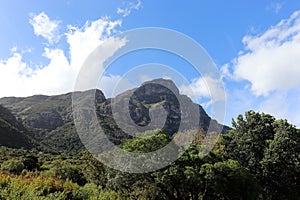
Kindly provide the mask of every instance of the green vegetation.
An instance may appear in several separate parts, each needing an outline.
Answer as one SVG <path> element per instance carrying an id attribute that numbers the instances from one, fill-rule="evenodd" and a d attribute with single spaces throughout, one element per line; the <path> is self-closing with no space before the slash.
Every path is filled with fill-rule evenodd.
<path id="1" fill-rule="evenodd" d="M 125 173 L 106 167 L 86 151 L 75 154 L 52 154 L 40 152 L 35 150 L 13 149 L 5 147 L 0 147 L 0 162 L 1 166 L 0 179 L 0 199 L 159 199 L 186 200 L 239 199 L 299 199 L 300 183 L 299 185 L 300 171 L 300 131 L 285 120 L 277 120 L 270 115 L 257 113 L 253 111 L 247 111 L 244 116 L 240 115 L 233 122 L 233 129 L 226 134 L 220 136 L 213 150 L 204 157 L 200 156 L 203 152 L 203 138 L 205 133 L 199 130 L 194 141 L 183 155 L 177 160 L 166 167 L 155 172 L 140 174 Z M 153 136 L 153 132 L 148 131 L 145 138 L 128 139 L 121 147 L 127 151 L 136 152 L 149 152 L 160 148 L 171 141 L 171 137 L 162 131 Z"/>

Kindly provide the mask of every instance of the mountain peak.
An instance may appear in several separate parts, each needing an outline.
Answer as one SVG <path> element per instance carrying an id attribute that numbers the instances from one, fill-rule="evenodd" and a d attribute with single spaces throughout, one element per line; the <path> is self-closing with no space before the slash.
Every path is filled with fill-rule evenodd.
<path id="1" fill-rule="evenodd" d="M 175 94 L 179 94 L 179 91 L 177 87 L 173 81 L 169 79 L 159 78 L 158 79 L 154 79 L 149 81 L 144 82 L 141 86 L 142 87 L 146 85 L 153 84 L 155 84 L 163 86 L 169 89 L 175 93 Z"/>

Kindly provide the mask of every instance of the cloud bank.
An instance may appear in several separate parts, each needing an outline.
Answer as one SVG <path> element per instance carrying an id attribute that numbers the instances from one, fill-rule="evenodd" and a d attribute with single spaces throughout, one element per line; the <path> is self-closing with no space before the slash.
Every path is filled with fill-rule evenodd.
<path id="1" fill-rule="evenodd" d="M 249 81 L 251 85 L 251 91 L 257 96 L 261 95 L 266 96 L 273 91 L 286 90 L 298 87 L 300 84 L 299 76 L 300 72 L 300 11 L 296 11 L 287 19 L 283 20 L 260 35 L 248 35 L 243 38 L 243 43 L 246 49 L 239 56 L 232 61 L 233 77 Z M 223 71 L 229 71 L 223 68 Z"/>
<path id="2" fill-rule="evenodd" d="M 296 11 L 287 19 L 282 20 L 262 33 L 257 35 L 247 35 L 243 38 L 244 50 L 235 58 L 231 62 L 224 65 L 221 70 L 223 78 L 229 87 L 230 94 L 228 94 L 228 109 L 235 110 L 236 114 L 242 113 L 246 110 L 252 109 L 271 114 L 279 118 L 284 118 L 288 119 L 294 124 L 300 127 L 300 116 L 298 112 L 300 108 L 299 102 L 300 98 L 300 81 L 299 77 L 300 73 L 300 11 Z"/>
<path id="3" fill-rule="evenodd" d="M 9 96 L 26 96 L 38 94 L 43 94 L 50 95 L 64 93 L 72 91 L 79 71 L 83 63 L 89 54 L 100 44 L 114 33 L 121 25 L 122 21 L 120 20 L 112 20 L 108 17 L 102 18 L 91 22 L 87 21 L 82 27 L 78 27 L 71 25 L 67 25 L 67 32 L 62 34 L 69 47 L 69 51 L 66 52 L 59 48 L 59 38 L 62 38 L 60 33 L 58 31 L 61 22 L 52 20 L 43 12 L 37 15 L 32 14 L 29 23 L 33 26 L 35 35 L 40 36 L 47 40 L 52 45 L 51 47 L 47 44 L 42 55 L 44 57 L 50 62 L 46 65 L 35 65 L 29 62 L 24 61 L 23 52 L 18 52 L 17 48 L 13 48 L 12 51 L 13 55 L 5 60 L 0 60 L 0 97 Z M 102 84 L 104 92 L 110 91 L 111 84 Z M 103 79 L 106 83 L 110 83 L 117 78 L 104 77 Z M 115 46 L 120 46 L 116 42 Z"/>

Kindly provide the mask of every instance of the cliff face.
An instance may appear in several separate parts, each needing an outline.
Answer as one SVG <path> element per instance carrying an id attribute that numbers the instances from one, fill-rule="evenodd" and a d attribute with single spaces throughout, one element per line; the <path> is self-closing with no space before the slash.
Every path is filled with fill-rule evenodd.
<path id="1" fill-rule="evenodd" d="M 225 132 L 229 127 L 224 127 L 216 122 L 209 117 L 201 106 L 194 103 L 185 95 L 180 95 L 178 89 L 171 80 L 157 79 L 145 83 L 135 90 L 130 90 L 123 93 L 114 98 L 106 99 L 101 91 L 96 90 L 95 97 L 95 104 L 100 125 L 104 130 L 106 134 L 115 144 L 119 144 L 126 139 L 131 138 L 131 134 L 125 134 L 129 132 L 142 131 L 157 128 L 161 128 L 166 132 L 171 135 L 175 133 L 179 130 L 185 130 L 200 127 L 207 131 L 210 126 L 210 131 L 220 131 Z M 22 122 L 25 128 L 32 132 L 32 137 L 37 140 L 57 150 L 76 151 L 80 150 L 84 148 L 78 136 L 74 125 L 72 111 L 72 93 L 62 95 L 50 96 L 37 95 L 25 98 L 17 98 L 13 97 L 0 99 L 0 104 L 10 109 L 15 117 L 18 123 Z M 85 98 L 86 94 L 91 91 L 82 92 L 81 98 Z M 193 122 L 189 119 L 199 119 L 199 121 Z M 124 133 L 124 126 L 129 127 Z"/>
<path id="2" fill-rule="evenodd" d="M 130 116 L 135 123 L 143 126 L 153 122 L 154 126 L 159 125 L 153 128 L 159 128 L 163 127 L 164 131 L 171 135 L 175 133 L 179 130 L 185 130 L 194 129 L 200 127 L 207 131 L 225 132 L 229 128 L 224 126 L 224 131 L 222 125 L 217 123 L 217 121 L 211 119 L 200 105 L 193 103 L 191 99 L 184 95 L 180 94 L 178 89 L 172 81 L 163 79 L 157 79 L 152 81 L 146 82 L 140 87 L 134 91 L 130 98 L 129 107 Z M 195 120 L 199 118 L 199 122 Z M 166 122 L 163 125 L 162 122 Z"/>

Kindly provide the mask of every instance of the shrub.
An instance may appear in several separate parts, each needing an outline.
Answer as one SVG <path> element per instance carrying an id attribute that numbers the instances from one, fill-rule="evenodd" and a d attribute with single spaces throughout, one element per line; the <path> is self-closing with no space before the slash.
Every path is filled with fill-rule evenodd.
<path id="1" fill-rule="evenodd" d="M 26 169 L 25 165 L 24 164 L 21 160 L 15 159 L 11 159 L 9 160 L 8 160 L 2 163 L 1 168 L 2 171 L 7 171 L 7 172 L 19 174 L 20 173 L 25 169 Z"/>

